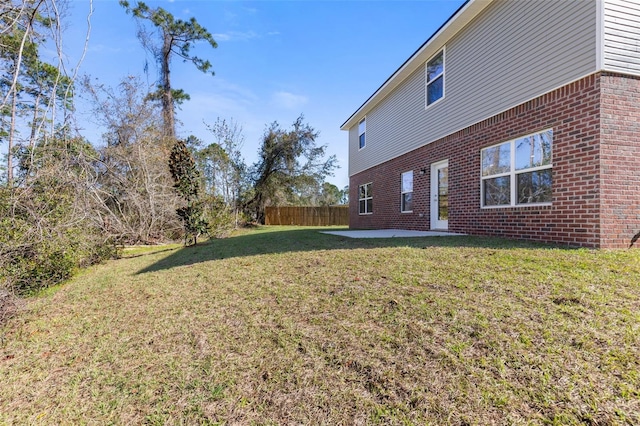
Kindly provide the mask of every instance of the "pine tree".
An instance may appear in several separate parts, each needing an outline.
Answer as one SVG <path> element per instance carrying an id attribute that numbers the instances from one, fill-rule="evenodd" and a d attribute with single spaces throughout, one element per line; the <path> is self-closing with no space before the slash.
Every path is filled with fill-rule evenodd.
<path id="1" fill-rule="evenodd" d="M 158 30 L 159 41 L 153 42 L 153 35 L 142 28 L 138 36 L 144 45 L 157 59 L 160 69 L 161 80 L 156 93 L 152 94 L 152 97 L 161 101 L 164 125 L 165 136 L 171 139 L 175 139 L 175 105 L 189 99 L 189 95 L 180 89 L 174 89 L 170 80 L 171 68 L 171 59 L 176 56 L 186 62 L 191 62 L 199 71 L 213 74 L 210 62 L 192 54 L 191 49 L 197 42 L 206 41 L 212 48 L 216 48 L 217 44 L 212 35 L 193 18 L 187 21 L 177 19 L 170 13 L 161 7 L 151 8 L 141 1 L 137 1 L 133 9 L 127 0 L 121 0 L 120 5 L 124 7 L 127 13 L 131 13 L 136 19 L 148 21 Z"/>

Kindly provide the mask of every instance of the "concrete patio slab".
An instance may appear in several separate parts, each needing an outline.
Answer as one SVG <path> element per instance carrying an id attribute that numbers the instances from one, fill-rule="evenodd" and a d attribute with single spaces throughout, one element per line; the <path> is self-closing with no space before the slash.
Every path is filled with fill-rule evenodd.
<path id="1" fill-rule="evenodd" d="M 335 231 L 319 231 L 322 233 L 347 237 L 352 238 L 392 238 L 397 237 L 401 238 L 412 237 L 452 236 L 461 236 L 466 234 L 455 233 L 440 231 L 420 231 L 393 229 L 382 229 L 378 230 L 357 230 Z"/>

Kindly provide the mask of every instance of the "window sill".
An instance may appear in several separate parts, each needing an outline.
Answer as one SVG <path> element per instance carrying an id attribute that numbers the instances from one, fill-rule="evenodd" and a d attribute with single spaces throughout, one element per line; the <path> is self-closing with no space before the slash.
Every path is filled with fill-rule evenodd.
<path id="1" fill-rule="evenodd" d="M 426 104 L 426 101 L 425 104 L 425 111 L 429 109 L 435 105 L 440 104 L 438 103 L 442 102 L 445 98 L 444 94 L 443 96 L 434 102 L 430 104 Z"/>
<path id="2" fill-rule="evenodd" d="M 547 202 L 545 203 L 530 203 L 526 204 L 508 205 L 486 206 L 481 206 L 481 209 L 491 210 L 494 209 L 500 209 L 511 208 L 515 209 L 519 208 L 538 207 L 545 207 L 552 206 L 552 202 Z"/>

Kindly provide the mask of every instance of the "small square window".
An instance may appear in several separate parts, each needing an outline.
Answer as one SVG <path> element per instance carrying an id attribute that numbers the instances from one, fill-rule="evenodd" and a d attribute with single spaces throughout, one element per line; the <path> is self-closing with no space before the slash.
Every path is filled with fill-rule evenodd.
<path id="1" fill-rule="evenodd" d="M 545 169 L 541 170 L 517 174 L 517 184 L 518 204 L 537 203 L 544 203 L 551 202 L 551 190 L 552 176 L 551 169 Z"/>
<path id="2" fill-rule="evenodd" d="M 550 132 L 542 132 L 542 133 L 531 135 L 517 140 L 515 153 L 516 155 L 516 159 L 515 170 L 521 170 L 549 165 L 551 162 L 551 141 L 552 137 Z"/>
<path id="3" fill-rule="evenodd" d="M 511 168 L 511 141 L 500 145 L 487 148 L 482 151 L 482 175 L 485 176 L 495 175 L 509 172 Z"/>
<path id="4" fill-rule="evenodd" d="M 501 177 L 485 179 L 483 182 L 484 199 L 483 200 L 484 206 L 489 206 L 510 205 L 510 176 L 503 176 Z"/>

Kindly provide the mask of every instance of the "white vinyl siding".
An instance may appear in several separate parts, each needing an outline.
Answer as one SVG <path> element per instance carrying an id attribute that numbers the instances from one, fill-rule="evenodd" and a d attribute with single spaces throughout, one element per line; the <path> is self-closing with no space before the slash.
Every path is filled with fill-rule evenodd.
<path id="1" fill-rule="evenodd" d="M 603 38 L 604 70 L 640 75 L 640 3 L 636 0 L 605 0 L 604 5 L 604 19 L 603 28 L 604 34 Z"/>
<path id="2" fill-rule="evenodd" d="M 446 98 L 425 108 L 425 71 L 423 62 L 383 100 L 367 112 L 367 150 L 358 151 L 357 138 L 350 137 L 350 176 L 399 156 L 592 73 L 596 71 L 596 1 L 518 0 L 495 0 L 464 28 L 446 43 Z M 435 46 L 438 52 L 445 46 Z"/>

